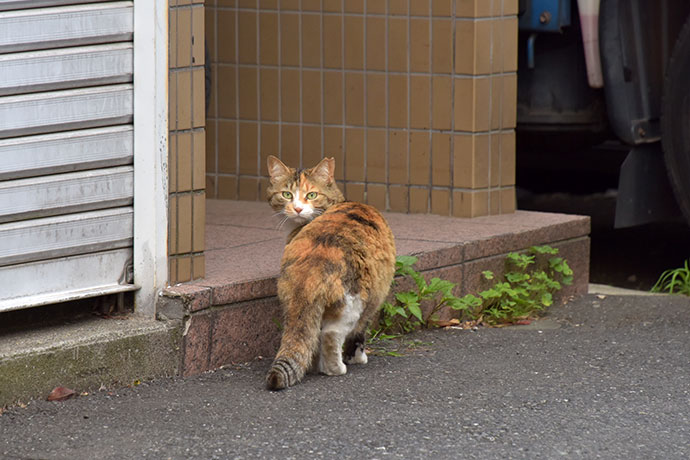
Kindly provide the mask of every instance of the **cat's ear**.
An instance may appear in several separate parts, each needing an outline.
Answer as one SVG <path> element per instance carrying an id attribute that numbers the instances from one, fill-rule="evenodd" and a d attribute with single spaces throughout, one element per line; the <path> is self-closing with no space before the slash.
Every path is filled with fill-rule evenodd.
<path id="1" fill-rule="evenodd" d="M 270 177 L 271 182 L 275 183 L 279 181 L 290 175 L 290 169 L 283 163 L 279 159 L 272 155 L 269 155 L 267 159 L 267 164 L 268 170 Z"/>
<path id="2" fill-rule="evenodd" d="M 323 158 L 312 170 L 312 175 L 319 178 L 324 181 L 329 185 L 334 181 L 335 163 L 334 158 Z"/>

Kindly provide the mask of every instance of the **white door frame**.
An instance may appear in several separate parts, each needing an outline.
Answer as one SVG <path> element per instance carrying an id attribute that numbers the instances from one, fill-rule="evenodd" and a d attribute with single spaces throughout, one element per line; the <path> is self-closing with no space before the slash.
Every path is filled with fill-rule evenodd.
<path id="1" fill-rule="evenodd" d="M 168 278 L 168 256 L 167 251 L 168 229 L 168 173 L 167 169 L 168 143 L 168 0 L 134 0 L 134 222 L 134 240 L 133 253 L 134 281 L 140 288 L 135 295 L 135 313 L 150 318 L 155 318 L 157 295 L 166 286 Z"/>

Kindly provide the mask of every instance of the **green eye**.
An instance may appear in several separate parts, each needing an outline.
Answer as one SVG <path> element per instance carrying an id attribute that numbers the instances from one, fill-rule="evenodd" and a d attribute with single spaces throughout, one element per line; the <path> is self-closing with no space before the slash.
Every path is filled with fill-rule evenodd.
<path id="1" fill-rule="evenodd" d="M 291 200 L 293 195 L 292 194 L 291 192 L 285 191 L 283 193 L 282 191 L 282 196 L 286 199 Z"/>
<path id="2" fill-rule="evenodd" d="M 310 200 L 314 200 L 317 196 L 318 195 L 317 192 L 309 192 L 306 196 L 307 199 Z"/>

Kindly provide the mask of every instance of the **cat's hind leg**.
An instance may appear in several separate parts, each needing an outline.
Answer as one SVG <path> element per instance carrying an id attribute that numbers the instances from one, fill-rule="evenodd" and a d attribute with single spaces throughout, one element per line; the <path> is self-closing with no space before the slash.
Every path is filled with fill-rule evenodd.
<path id="1" fill-rule="evenodd" d="M 365 335 L 364 331 L 359 331 L 357 332 L 353 331 L 345 340 L 343 355 L 344 362 L 347 364 L 366 364 L 368 360 L 365 350 Z"/>
<path id="2" fill-rule="evenodd" d="M 379 310 L 381 303 L 384 301 L 388 291 L 382 287 L 381 288 L 369 293 L 369 298 L 354 328 L 348 335 L 345 341 L 344 350 L 344 362 L 347 364 L 367 364 L 368 358 L 365 350 L 367 335 L 367 329 Z M 383 284 L 388 287 L 391 283 Z"/>
<path id="3" fill-rule="evenodd" d="M 321 342 L 321 349 L 319 365 L 319 370 L 323 373 L 329 375 L 341 375 L 347 373 L 347 368 L 344 362 L 342 353 L 345 340 L 359 321 L 363 308 L 363 303 L 359 295 L 354 295 L 346 294 L 342 306 L 333 317 L 325 317 L 322 323 Z"/>

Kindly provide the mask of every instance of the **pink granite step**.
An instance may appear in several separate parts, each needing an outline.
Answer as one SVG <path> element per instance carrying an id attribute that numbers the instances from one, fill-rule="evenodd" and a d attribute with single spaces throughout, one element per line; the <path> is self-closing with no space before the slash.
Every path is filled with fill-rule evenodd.
<path id="1" fill-rule="evenodd" d="M 190 375 L 231 363 L 250 360 L 260 356 L 271 356 L 276 350 L 280 336 L 278 325 L 281 314 L 276 295 L 276 283 L 286 232 L 277 228 L 280 222 L 265 203 L 216 200 L 207 200 L 206 243 L 206 278 L 167 288 L 160 309 L 162 316 L 185 318 L 182 373 Z M 560 297 L 586 293 L 589 273 L 589 217 L 559 214 L 519 211 L 513 214 L 466 219 L 429 215 L 389 213 L 385 215 L 395 235 L 398 254 L 415 255 L 420 258 L 416 268 L 428 276 L 440 276 L 458 284 L 458 295 L 476 291 L 480 288 L 480 275 L 483 270 L 503 271 L 505 254 L 535 245 L 548 244 L 558 248 L 575 271 L 574 284 L 560 292 Z"/>

